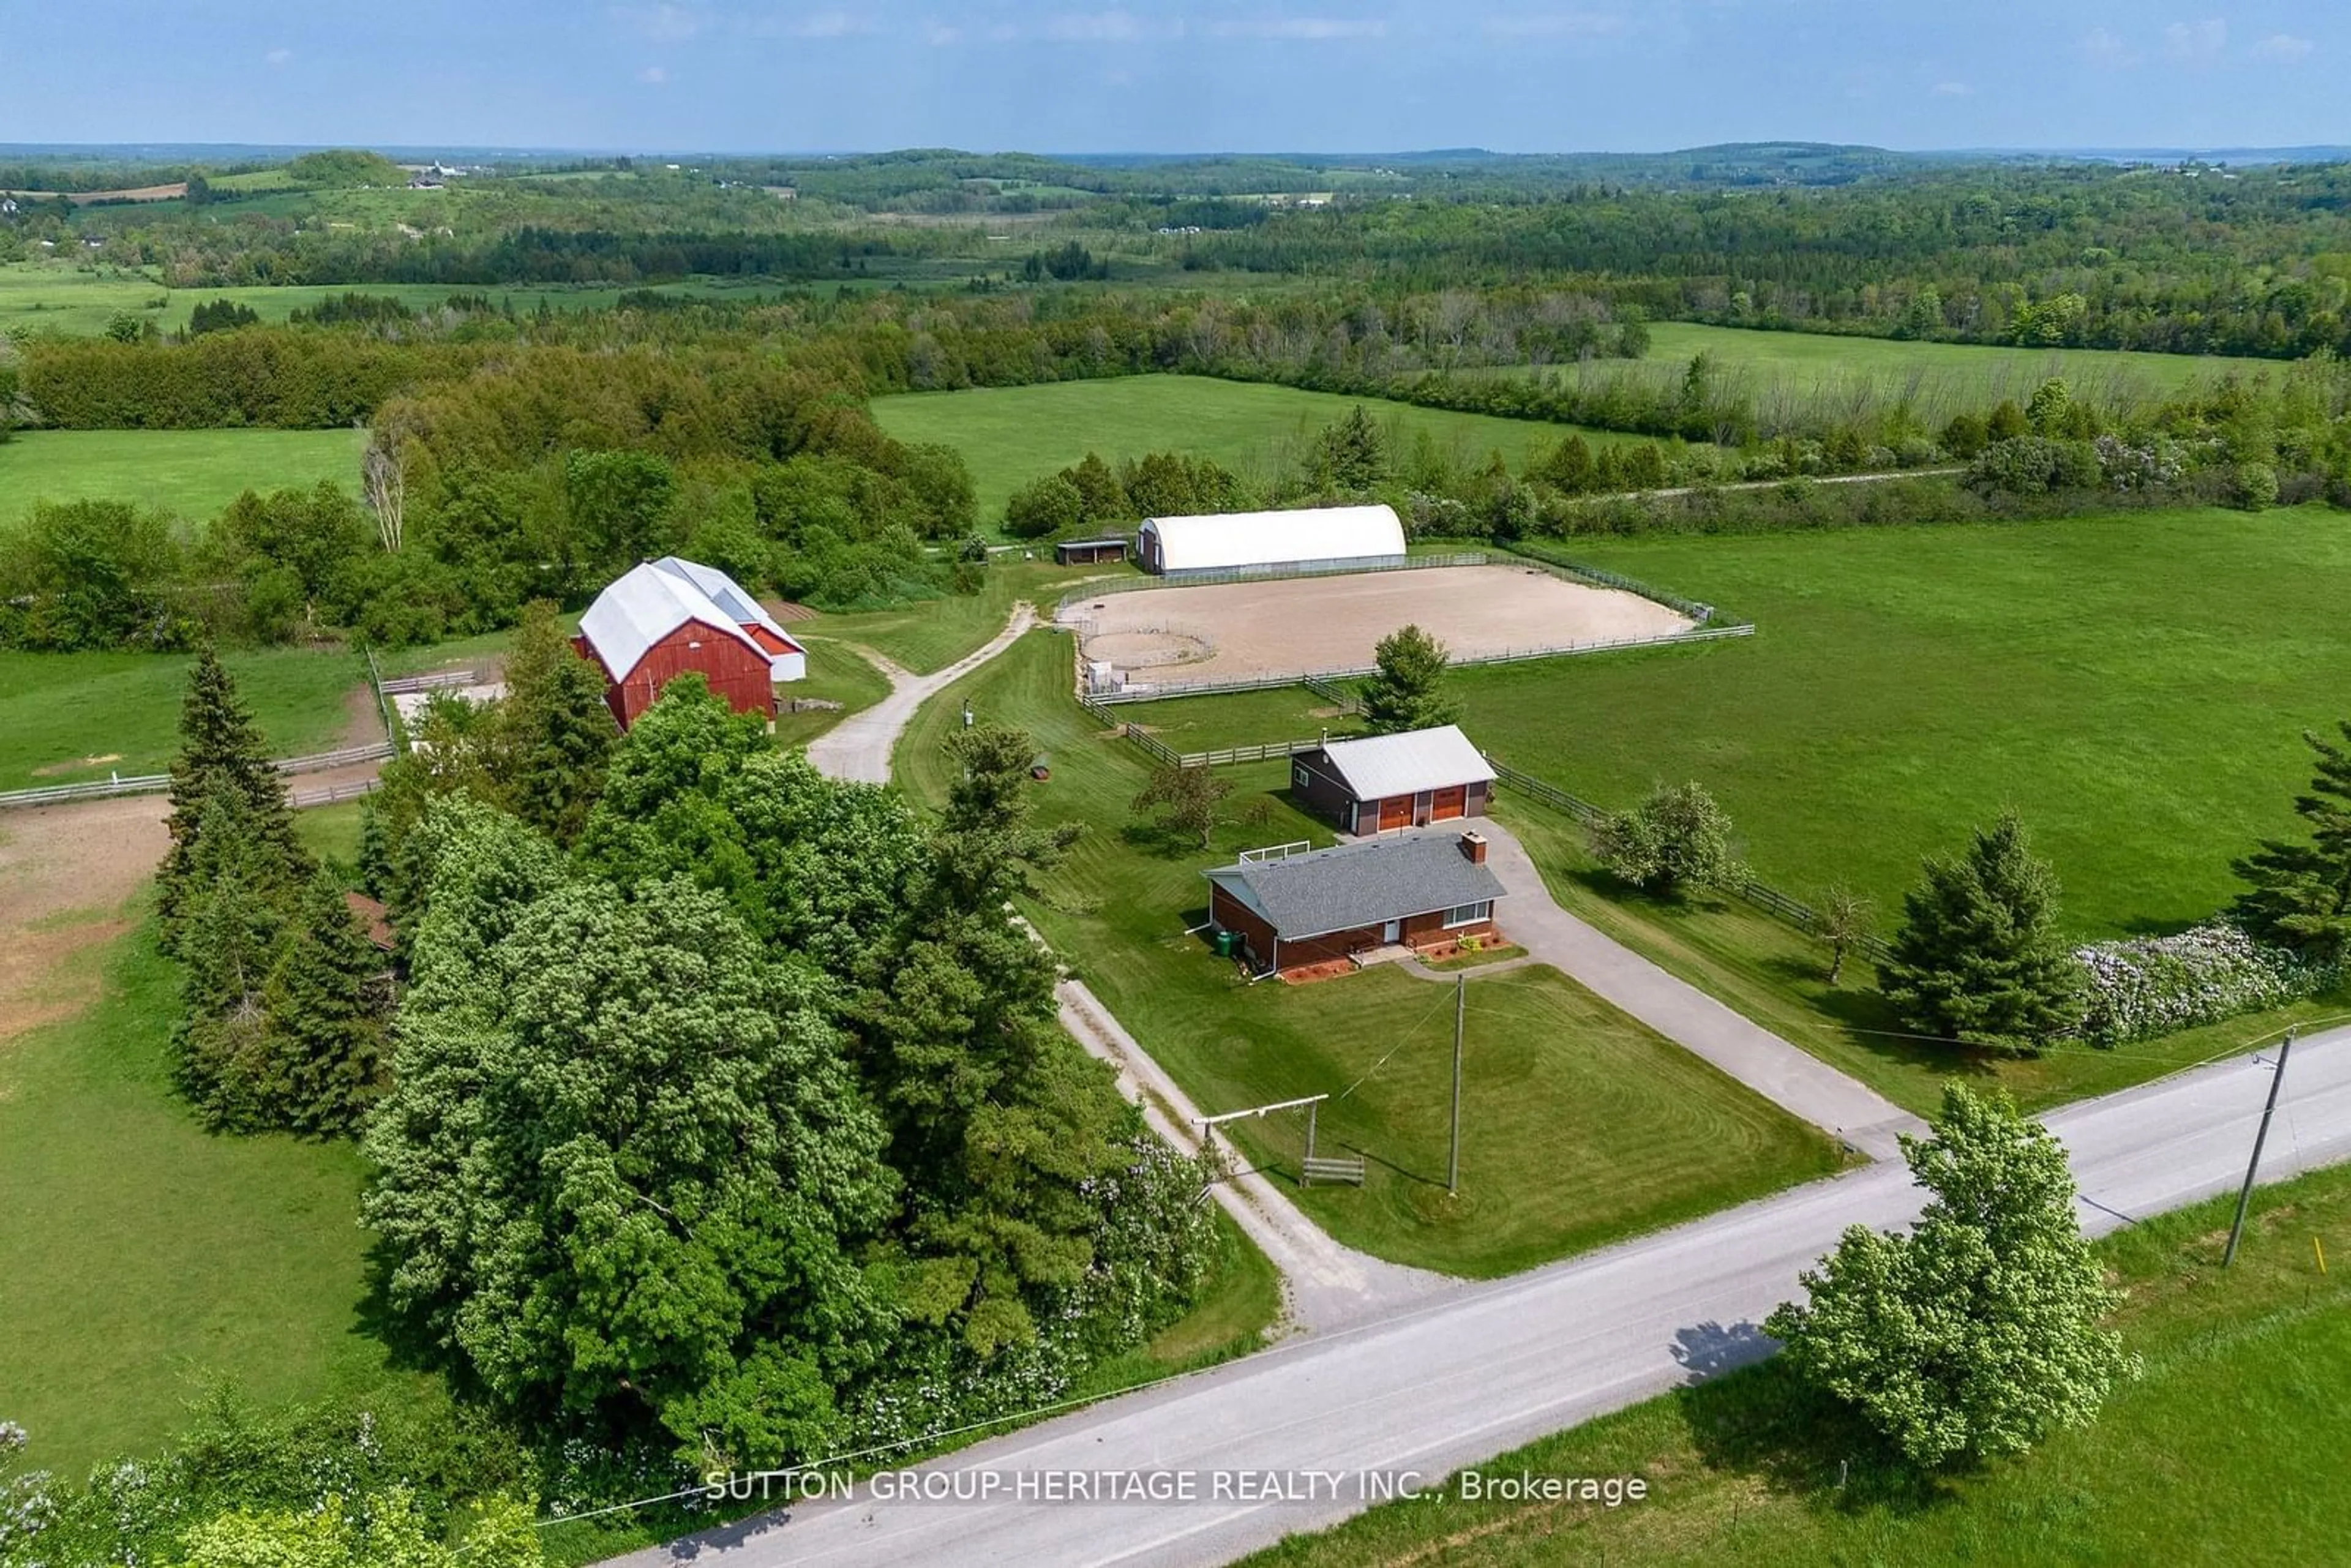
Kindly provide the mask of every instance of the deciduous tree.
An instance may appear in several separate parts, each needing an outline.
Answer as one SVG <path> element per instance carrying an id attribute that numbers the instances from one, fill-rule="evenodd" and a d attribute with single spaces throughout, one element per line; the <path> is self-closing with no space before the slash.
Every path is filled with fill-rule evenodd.
<path id="1" fill-rule="evenodd" d="M 1698 887 L 1735 887 L 1744 879 L 1744 870 L 1733 852 L 1731 823 L 1727 814 L 1701 785 L 1691 782 L 1675 786 L 1658 786 L 1634 810 L 1604 819 L 1591 830 L 1594 852 L 1614 875 L 1648 892 L 1669 894 Z"/>
<path id="2" fill-rule="evenodd" d="M 1852 1227 L 1819 1268 L 1802 1276 L 1809 1302 L 1782 1304 L 1764 1323 L 1805 1380 L 1859 1410 L 1912 1464 L 1928 1468 L 2024 1452 L 2055 1429 L 2090 1426 L 2116 1382 L 2136 1375 L 2137 1363 L 2099 1322 L 2121 1300 L 2105 1282 L 2074 1218 L 2075 1190 L 2063 1145 L 2045 1129 L 2021 1117 L 2003 1099 L 1980 1096 L 1957 1083 L 1948 1086 L 1931 1138 L 1902 1137 L 1904 1155 L 1917 1183 L 1935 1196 L 1908 1236 Z"/>
<path id="3" fill-rule="evenodd" d="M 1164 832 L 1196 838 L 1202 849 L 1209 848 L 1221 801 L 1230 793 L 1230 785 L 1206 768 L 1186 768 L 1168 764 L 1156 768 L 1144 789 L 1134 798 L 1131 808 L 1138 813 L 1156 811 L 1155 821 Z"/>

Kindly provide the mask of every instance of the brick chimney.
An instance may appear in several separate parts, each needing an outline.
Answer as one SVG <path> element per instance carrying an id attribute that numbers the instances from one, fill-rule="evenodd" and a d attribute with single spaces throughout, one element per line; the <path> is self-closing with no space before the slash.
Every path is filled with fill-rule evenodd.
<path id="1" fill-rule="evenodd" d="M 1464 856 L 1473 864 L 1484 864 L 1487 861 L 1488 841 L 1482 834 L 1475 831 L 1464 831 L 1459 841 L 1459 847 Z"/>

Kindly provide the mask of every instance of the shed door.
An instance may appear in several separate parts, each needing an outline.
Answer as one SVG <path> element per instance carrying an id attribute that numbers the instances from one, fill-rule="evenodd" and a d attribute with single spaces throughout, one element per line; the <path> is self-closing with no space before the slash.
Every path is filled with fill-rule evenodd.
<path id="1" fill-rule="evenodd" d="M 1466 813 L 1467 785 L 1458 785 L 1435 791 L 1430 821 L 1442 821 L 1463 817 Z"/>
<path id="2" fill-rule="evenodd" d="M 1406 795 L 1384 798 L 1379 804 L 1379 827 L 1382 831 L 1411 826 L 1413 797 Z"/>

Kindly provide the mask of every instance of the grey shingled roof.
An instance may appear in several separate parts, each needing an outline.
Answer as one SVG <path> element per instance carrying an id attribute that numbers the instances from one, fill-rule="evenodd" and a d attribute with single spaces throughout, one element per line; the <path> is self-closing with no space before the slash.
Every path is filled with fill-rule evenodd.
<path id="1" fill-rule="evenodd" d="M 1505 888 L 1489 866 L 1471 862 L 1462 852 L 1459 833 L 1443 832 L 1400 838 L 1371 840 L 1279 860 L 1241 862 L 1204 873 L 1264 914 L 1281 938 L 1294 940 L 1501 897 Z"/>

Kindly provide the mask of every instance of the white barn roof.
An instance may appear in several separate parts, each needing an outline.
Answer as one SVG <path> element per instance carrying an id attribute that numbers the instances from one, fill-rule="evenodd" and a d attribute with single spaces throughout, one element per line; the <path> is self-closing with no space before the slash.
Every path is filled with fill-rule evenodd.
<path id="1" fill-rule="evenodd" d="M 1323 749 L 1330 765 L 1358 800 L 1375 800 L 1495 779 L 1496 771 L 1458 726 L 1450 726 L 1330 743 Z"/>
<path id="2" fill-rule="evenodd" d="M 775 658 L 744 628 L 754 623 L 772 632 L 796 650 L 800 645 L 781 630 L 730 577 L 716 569 L 672 557 L 635 567 L 608 586 L 583 614 L 580 630 L 614 680 L 625 678 L 657 642 L 690 621 L 698 621 L 742 643 L 765 662 Z"/>
<path id="3" fill-rule="evenodd" d="M 1143 529 L 1155 533 L 1160 542 L 1160 570 L 1169 572 L 1238 569 L 1305 562 L 1405 556 L 1406 549 L 1403 528 L 1394 510 L 1384 504 L 1151 518 L 1143 523 Z"/>

